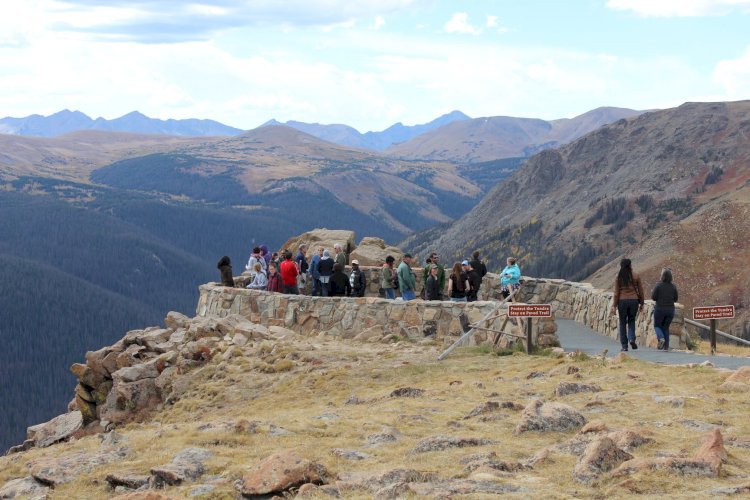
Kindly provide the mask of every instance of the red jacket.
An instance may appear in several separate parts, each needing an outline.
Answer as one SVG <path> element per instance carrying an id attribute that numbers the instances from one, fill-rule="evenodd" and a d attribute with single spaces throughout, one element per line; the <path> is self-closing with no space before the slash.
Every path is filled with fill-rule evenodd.
<path id="1" fill-rule="evenodd" d="M 292 286 L 297 284 L 296 279 L 299 273 L 296 264 L 291 260 L 284 260 L 280 266 L 280 273 L 282 277 L 283 283 L 286 286 Z"/>

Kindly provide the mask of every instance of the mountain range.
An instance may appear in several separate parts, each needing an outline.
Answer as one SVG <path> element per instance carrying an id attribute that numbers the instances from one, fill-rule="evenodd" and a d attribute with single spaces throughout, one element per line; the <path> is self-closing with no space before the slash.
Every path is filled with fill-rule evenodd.
<path id="1" fill-rule="evenodd" d="M 22 118 L 7 117 L 0 119 L 0 133 L 4 134 L 25 135 L 45 137 L 53 137 L 80 130 L 94 130 L 182 136 L 223 136 L 241 134 L 242 130 L 225 125 L 213 120 L 199 119 L 171 119 L 165 120 L 150 118 L 137 111 L 132 112 L 112 120 L 108 120 L 101 117 L 94 119 L 79 111 L 71 111 L 66 109 L 49 116 L 33 115 Z"/>
<path id="2" fill-rule="evenodd" d="M 750 269 L 747 265 L 750 249 L 750 100 L 727 103 L 688 103 L 673 109 L 645 113 L 607 125 L 563 147 L 543 151 L 533 156 L 504 181 L 497 184 L 471 211 L 449 225 L 430 229 L 407 240 L 403 245 L 422 256 L 433 249 L 457 261 L 479 249 L 495 271 L 502 268 L 506 256 L 518 257 L 525 275 L 555 277 L 590 281 L 599 287 L 611 288 L 621 258 L 630 257 L 649 291 L 658 279 L 662 266 L 672 267 L 680 292 L 680 301 L 688 306 L 734 304 L 739 314 L 732 327 L 735 334 L 750 337 Z"/>

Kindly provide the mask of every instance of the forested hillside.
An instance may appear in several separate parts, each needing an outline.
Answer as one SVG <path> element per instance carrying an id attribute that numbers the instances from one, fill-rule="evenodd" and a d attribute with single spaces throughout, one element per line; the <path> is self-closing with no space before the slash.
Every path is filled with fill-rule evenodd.
<path id="1" fill-rule="evenodd" d="M 68 369 L 71 363 L 82 360 L 85 352 L 113 342 L 129 329 L 160 323 L 170 309 L 192 314 L 197 298 L 197 285 L 217 279 L 216 262 L 222 254 L 230 255 L 238 274 L 242 269 L 251 245 L 265 243 L 276 249 L 290 233 L 300 232 L 301 223 L 279 221 L 259 211 L 230 210 L 189 203 L 172 202 L 143 194 L 37 178 L 24 178 L 10 184 L 15 191 L 0 191 L 0 343 L 0 371 L 3 424 L 0 428 L 0 446 L 2 450 L 23 440 L 25 428 L 63 412 L 74 383 Z"/>

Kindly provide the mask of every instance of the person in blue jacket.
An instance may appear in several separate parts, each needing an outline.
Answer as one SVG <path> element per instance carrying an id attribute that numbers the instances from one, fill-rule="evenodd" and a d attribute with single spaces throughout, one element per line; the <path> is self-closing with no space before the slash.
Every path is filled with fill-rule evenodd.
<path id="1" fill-rule="evenodd" d="M 312 296 L 322 296 L 322 285 L 320 279 L 320 273 L 318 265 L 319 265 L 320 261 L 323 256 L 324 248 L 320 245 L 317 252 L 313 257 L 311 262 L 309 271 L 313 280 L 312 289 Z"/>
<path id="2" fill-rule="evenodd" d="M 512 292 L 520 287 L 520 283 L 521 271 L 514 257 L 508 257 L 506 267 L 501 272 L 501 290 L 504 298 L 507 298 Z"/>

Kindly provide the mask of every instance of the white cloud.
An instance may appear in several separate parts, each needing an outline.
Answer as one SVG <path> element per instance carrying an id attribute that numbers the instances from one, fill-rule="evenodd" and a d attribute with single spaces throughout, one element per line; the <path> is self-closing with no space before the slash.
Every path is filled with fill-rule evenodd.
<path id="1" fill-rule="evenodd" d="M 719 85 L 724 91 L 724 95 L 723 100 L 747 99 L 750 98 L 750 47 L 748 47 L 744 55 L 736 59 L 720 61 L 716 64 L 712 77 L 713 81 Z"/>
<path id="2" fill-rule="evenodd" d="M 499 27 L 498 26 L 498 16 L 492 15 L 488 15 L 486 18 L 486 27 L 491 28 Z"/>
<path id="3" fill-rule="evenodd" d="M 606 6 L 615 10 L 632 11 L 642 16 L 649 17 L 693 17 L 713 15 L 725 15 L 734 11 L 750 12 L 750 0 L 608 0 Z"/>
<path id="4" fill-rule="evenodd" d="M 446 32 L 451 33 L 471 34 L 476 35 L 480 34 L 482 30 L 479 28 L 475 27 L 469 23 L 468 14 L 464 12 L 458 12 L 453 14 L 450 20 L 445 23 L 444 28 Z"/>
<path id="5" fill-rule="evenodd" d="M 384 26 L 386 22 L 383 16 L 376 16 L 376 17 L 373 24 L 373 29 L 378 30 L 383 26 Z"/>

